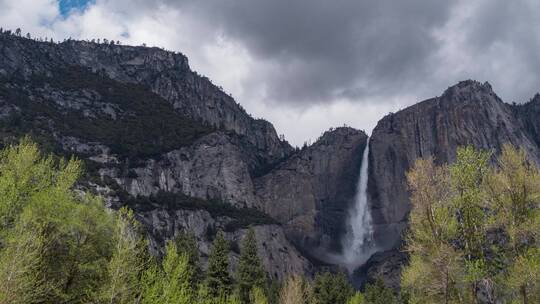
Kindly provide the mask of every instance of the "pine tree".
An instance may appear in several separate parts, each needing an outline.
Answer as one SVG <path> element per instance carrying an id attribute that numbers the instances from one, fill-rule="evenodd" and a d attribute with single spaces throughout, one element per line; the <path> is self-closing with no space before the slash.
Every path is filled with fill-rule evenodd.
<path id="1" fill-rule="evenodd" d="M 250 293 L 254 287 L 263 290 L 266 286 L 266 275 L 261 260 L 258 255 L 256 238 L 254 229 L 250 228 L 247 232 L 242 244 L 236 277 L 240 298 L 243 303 L 248 303 L 249 301 Z"/>
<path id="2" fill-rule="evenodd" d="M 372 304 L 397 304 L 398 302 L 396 297 L 393 293 L 391 289 L 387 288 L 382 280 L 383 279 L 378 278 L 373 284 L 367 284 L 364 293 L 365 303 Z"/>
<path id="3" fill-rule="evenodd" d="M 329 272 L 325 272 L 316 275 L 313 287 L 313 295 L 317 304 L 345 304 L 352 295 L 354 295 L 354 290 L 344 273 L 333 274 Z"/>
<path id="4" fill-rule="evenodd" d="M 203 278 L 203 274 L 202 270 L 200 266 L 198 244 L 197 246 L 197 241 L 193 233 L 181 232 L 175 239 L 176 248 L 179 254 L 186 254 L 188 257 L 189 266 L 190 264 L 194 269 L 193 287 L 195 290 Z"/>
<path id="5" fill-rule="evenodd" d="M 230 249 L 228 241 L 225 240 L 223 233 L 219 232 L 214 240 L 212 249 L 209 256 L 206 283 L 210 296 L 216 298 L 230 295 L 233 287 L 233 281 L 229 274 L 229 253 Z"/>
<path id="6" fill-rule="evenodd" d="M 193 287 L 195 271 L 194 267 L 189 262 L 189 256 L 185 253 L 179 254 L 176 248 L 176 245 L 170 242 L 166 246 L 166 254 L 162 262 L 164 275 L 163 292 L 163 298 L 162 303 L 168 303 L 189 304 L 193 303 L 196 297 L 196 291 Z"/>

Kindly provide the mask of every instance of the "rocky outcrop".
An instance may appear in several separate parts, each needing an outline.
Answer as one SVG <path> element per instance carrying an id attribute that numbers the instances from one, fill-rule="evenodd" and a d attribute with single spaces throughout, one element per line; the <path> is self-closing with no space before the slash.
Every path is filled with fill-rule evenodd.
<path id="1" fill-rule="evenodd" d="M 311 263 L 304 258 L 288 240 L 282 226 L 260 214 L 241 220 L 207 211 L 222 208 L 228 213 L 254 215 L 250 208 L 261 207 L 253 185 L 253 178 L 265 174 L 294 151 L 286 142 L 279 139 L 272 125 L 267 122 L 251 118 L 234 100 L 205 78 L 190 70 L 185 56 L 154 48 L 108 45 L 77 41 L 68 41 L 60 44 L 44 43 L 0 33 L 0 118 L 1 142 L 5 144 L 29 133 L 47 149 L 66 156 L 75 155 L 85 161 L 88 173 L 79 188 L 96 192 L 104 196 L 109 206 L 116 208 L 149 196 L 165 193 L 201 199 L 203 204 L 194 203 L 170 207 L 171 202 L 159 202 L 155 205 L 134 208 L 138 217 L 147 229 L 155 253 L 160 253 L 166 240 L 173 238 L 181 229 L 195 232 L 204 262 L 215 233 L 222 228 L 233 245 L 233 267 L 238 256 L 238 243 L 248 225 L 254 225 L 262 258 L 269 274 L 280 279 L 291 273 L 312 274 Z M 214 202 L 234 207 L 210 206 Z"/>
<path id="2" fill-rule="evenodd" d="M 469 80 L 460 83 L 446 90 L 442 96 L 421 102 L 394 114 L 389 114 L 380 121 L 372 132 L 368 189 L 371 199 L 373 217 L 376 233 L 376 241 L 382 248 L 387 249 L 397 246 L 401 239 L 401 233 L 406 225 L 408 213 L 410 209 L 405 175 L 417 158 L 432 156 L 439 164 L 454 161 L 458 146 L 471 145 L 481 149 L 499 151 L 506 142 L 524 148 L 535 159 L 540 160 L 540 152 L 534 139 L 523 126 L 522 120 L 515 114 L 510 105 L 503 102 L 493 91 L 489 84 Z"/>
<path id="3" fill-rule="evenodd" d="M 59 44 L 40 42 L 0 33 L 0 121 L 1 143 L 6 144 L 29 132 L 48 149 L 65 156 L 75 155 L 85 161 L 88 173 L 79 188 L 100 193 L 112 209 L 127 205 L 132 207 L 147 229 L 155 253 L 160 253 L 165 242 L 183 229 L 195 232 L 204 261 L 216 231 L 222 229 L 233 245 L 233 262 L 238 256 L 238 242 L 248 225 L 254 225 L 262 258 L 269 273 L 280 280 L 290 273 L 312 274 L 312 264 L 302 255 L 311 255 L 314 249 L 338 251 L 347 211 L 354 195 L 362 154 L 368 136 L 351 128 L 340 128 L 327 132 L 314 144 L 301 150 L 294 150 L 278 136 L 270 123 L 252 118 L 231 98 L 207 79 L 191 71 L 185 56 L 155 48 L 109 45 L 80 41 L 68 41 Z M 185 204 L 163 198 L 163 192 L 172 197 L 184 197 L 189 201 Z M 241 220 L 228 216 L 232 212 L 236 216 L 251 215 Z"/>
<path id="4" fill-rule="evenodd" d="M 283 224 L 289 237 L 297 244 L 306 250 L 311 252 L 317 249 L 340 251 L 340 238 L 344 233 L 346 216 L 355 194 L 362 154 L 367 142 L 367 136 L 364 132 L 344 127 L 327 132 L 316 142 L 290 158 L 266 175 L 255 180 L 256 195 L 260 198 L 262 209 Z"/>
<path id="5" fill-rule="evenodd" d="M 59 44 L 38 42 L 5 34 L 0 36 L 0 76 L 9 78 L 20 77 L 27 79 L 37 75 L 51 75 L 51 71 L 64 67 L 74 66 L 85 67 L 91 72 L 98 73 L 116 81 L 141 85 L 149 88 L 155 93 L 171 103 L 178 112 L 190 118 L 204 122 L 217 128 L 233 131 L 237 134 L 245 136 L 248 142 L 256 148 L 258 163 L 258 170 L 262 170 L 288 156 L 293 150 L 289 144 L 278 137 L 272 125 L 267 121 L 254 119 L 243 110 L 241 106 L 208 79 L 197 74 L 189 68 L 188 60 L 184 55 L 167 51 L 157 48 L 126 46 L 70 40 Z"/>
<path id="6" fill-rule="evenodd" d="M 139 213 L 139 220 L 146 226 L 150 233 L 150 242 L 153 250 L 157 252 L 162 251 L 166 240 L 172 239 L 182 231 L 191 231 L 198 242 L 198 248 L 201 254 L 201 263 L 206 267 L 212 241 L 218 231 L 226 231 L 226 226 L 232 219 L 225 217 L 213 217 L 207 212 L 203 210 L 169 210 L 161 208 L 153 208 L 152 210 Z M 257 240 L 258 250 L 261 254 L 263 263 L 269 275 L 275 279 L 282 280 L 292 274 L 310 274 L 314 271 L 311 265 L 287 240 L 280 226 L 274 225 L 260 225 L 254 227 Z M 224 236 L 231 244 L 231 271 L 235 271 L 238 260 L 240 244 L 247 230 L 240 229 L 238 230 L 225 232 Z"/>
<path id="7" fill-rule="evenodd" d="M 112 167 L 100 169 L 100 175 L 112 178 L 126 191 L 132 196 L 149 196 L 160 191 L 178 193 L 203 199 L 227 202 L 238 207 L 258 207 L 258 200 L 254 192 L 253 184 L 250 174 L 248 162 L 249 157 L 235 139 L 236 135 L 228 135 L 222 132 L 216 132 L 201 138 L 190 146 L 168 152 L 162 155 L 157 159 L 148 159 L 142 165 L 130 168 L 128 174 L 123 174 L 124 168 Z"/>

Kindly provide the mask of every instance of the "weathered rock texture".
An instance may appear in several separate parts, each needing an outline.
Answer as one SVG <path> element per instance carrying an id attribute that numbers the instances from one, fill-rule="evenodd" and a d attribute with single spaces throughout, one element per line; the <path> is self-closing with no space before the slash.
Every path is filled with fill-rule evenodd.
<path id="1" fill-rule="evenodd" d="M 355 194 L 362 154 L 367 142 L 367 135 L 363 132 L 350 128 L 342 127 L 326 133 L 315 143 L 290 158 L 266 175 L 255 181 L 257 195 L 261 200 L 262 207 L 264 211 L 285 225 L 287 233 L 298 245 L 308 251 L 319 249 L 327 251 L 340 251 L 340 238 L 344 233 L 347 214 Z"/>
<path id="2" fill-rule="evenodd" d="M 47 149 L 66 156 L 75 155 L 86 161 L 88 174 L 80 187 L 102 194 L 111 208 L 118 208 L 127 204 L 135 209 L 139 219 L 145 224 L 155 253 L 161 252 L 164 241 L 173 238 L 181 229 L 195 232 L 204 261 L 216 231 L 223 229 L 227 237 L 236 245 L 252 217 L 258 239 L 260 251 L 269 274 L 280 279 L 290 273 L 312 274 L 313 266 L 303 255 L 309 255 L 316 248 L 323 250 L 338 250 L 346 212 L 354 195 L 362 153 L 368 137 L 362 132 L 346 127 L 326 132 L 314 145 L 296 150 L 278 136 L 270 123 L 252 118 L 229 96 L 207 79 L 190 70 L 186 56 L 154 48 L 108 45 L 79 41 L 68 41 L 58 44 L 31 40 L 0 33 L 0 121 L 1 143 L 8 144 L 29 133 Z M 173 199 L 159 202 L 162 193 L 187 199 L 188 203 L 181 204 Z M 212 202 L 234 206 L 238 210 L 208 208 Z M 237 218 L 226 216 L 227 212 L 234 214 Z M 237 219 L 244 214 L 250 218 Z"/>
<path id="3" fill-rule="evenodd" d="M 389 114 L 378 123 L 371 137 L 370 169 L 368 186 L 372 205 L 374 223 L 376 227 L 378 244 L 386 248 L 396 247 L 400 240 L 400 235 L 406 224 L 407 216 L 410 209 L 405 175 L 417 158 L 432 156 L 439 163 L 453 162 L 458 146 L 471 145 L 481 149 L 499 151 L 506 142 L 524 148 L 533 159 L 540 160 L 540 153 L 534 137 L 524 126 L 523 120 L 510 105 L 503 102 L 492 90 L 491 86 L 487 83 L 482 84 L 475 81 L 464 81 L 446 90 L 442 96 L 424 101 L 394 114 Z"/>
<path id="4" fill-rule="evenodd" d="M 407 225 L 407 217 L 410 210 L 410 202 L 405 177 L 406 173 L 412 166 L 417 158 L 432 157 L 439 163 L 454 162 L 457 148 L 466 144 L 481 149 L 491 150 L 497 154 L 505 143 L 511 144 L 525 149 L 531 158 L 540 163 L 539 133 L 540 125 L 537 118 L 540 113 L 540 96 L 538 95 L 528 103 L 521 105 L 512 105 L 504 103 L 493 91 L 489 84 L 469 80 L 461 82 L 445 91 L 442 96 L 421 102 L 394 114 L 390 114 L 380 120 L 373 132 L 370 143 L 370 160 L 368 190 L 371 200 L 372 213 L 375 226 L 375 240 L 381 250 L 391 250 L 382 254 L 376 254 L 363 269 L 369 275 L 383 274 L 390 286 L 395 287 L 399 277 L 399 268 L 387 260 L 406 261 L 406 255 L 399 250 L 403 230 Z"/>

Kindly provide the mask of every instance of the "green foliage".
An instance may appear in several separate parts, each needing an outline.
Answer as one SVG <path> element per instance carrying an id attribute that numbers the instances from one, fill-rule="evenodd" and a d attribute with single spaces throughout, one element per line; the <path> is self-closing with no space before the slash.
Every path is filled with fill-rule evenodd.
<path id="1" fill-rule="evenodd" d="M 155 260 L 150 263 L 141 276 L 141 280 L 140 284 L 141 288 L 141 292 L 140 296 L 142 304 L 148 304 L 161 303 L 163 290 L 164 286 L 163 275 L 163 271 Z"/>
<path id="2" fill-rule="evenodd" d="M 169 242 L 166 247 L 166 254 L 162 262 L 164 275 L 163 278 L 163 291 L 161 303 L 171 303 L 188 304 L 193 303 L 195 296 L 195 291 L 193 288 L 193 284 L 195 273 L 194 266 L 189 264 L 189 257 L 187 253 L 179 254 L 174 243 Z"/>
<path id="3" fill-rule="evenodd" d="M 279 297 L 279 304 L 309 304 L 313 302 L 313 294 L 310 285 L 299 276 L 297 275 L 293 275 L 288 277 L 283 284 Z"/>
<path id="4" fill-rule="evenodd" d="M 149 261 L 147 250 L 147 243 L 142 233 L 139 223 L 135 220 L 133 212 L 122 207 L 119 212 L 114 228 L 114 242 L 115 244 L 113 254 L 108 264 L 108 276 L 106 281 L 102 288 L 102 294 L 101 298 L 104 303 L 114 303 L 123 304 L 134 303 L 138 300 L 141 286 L 140 282 L 140 278 Z"/>
<path id="5" fill-rule="evenodd" d="M 3 223 L 1 230 L 3 247 L 0 253 L 0 303 L 22 303 L 59 302 L 82 303 L 94 298 L 107 274 L 107 262 L 112 255 L 113 242 L 110 233 L 114 225 L 113 216 L 105 210 L 100 200 L 87 195 L 79 196 L 71 189 L 80 173 L 80 163 L 75 160 L 54 162 L 52 156 L 42 156 L 36 145 L 24 139 L 19 145 L 6 148 L 0 155 L 0 187 Z"/>
<path id="6" fill-rule="evenodd" d="M 363 294 L 359 292 L 356 292 L 347 302 L 347 304 L 365 304 L 365 298 Z"/>
<path id="7" fill-rule="evenodd" d="M 313 295 L 317 304 L 345 304 L 354 294 L 354 290 L 344 273 L 333 274 L 329 272 L 324 272 L 316 275 L 313 288 Z"/>
<path id="8" fill-rule="evenodd" d="M 198 296 L 198 290 L 194 287 L 195 275 L 195 269 L 194 265 L 190 264 L 190 259 L 187 253 L 179 253 L 175 242 L 169 241 L 166 246 L 165 254 L 161 266 L 156 263 L 151 263 L 142 275 L 141 284 L 142 288 L 141 297 L 141 303 L 163 304 L 174 303 L 187 304 L 194 303 Z"/>
<path id="9" fill-rule="evenodd" d="M 236 279 L 240 298 L 243 303 L 249 303 L 250 295 L 254 287 L 262 291 L 266 286 L 266 275 L 261 260 L 258 255 L 257 250 L 257 243 L 254 228 L 249 228 L 243 241 L 238 266 Z"/>
<path id="10" fill-rule="evenodd" d="M 183 254 L 187 255 L 189 265 L 194 268 L 194 273 L 192 283 L 192 288 L 196 291 L 198 284 L 203 280 L 203 275 L 202 270 L 200 266 L 199 255 L 199 250 L 197 245 L 197 241 L 193 233 L 181 232 L 176 237 L 174 241 L 179 254 Z"/>
<path id="11" fill-rule="evenodd" d="M 210 253 L 208 261 L 208 268 L 207 272 L 206 285 L 208 289 L 208 292 L 212 297 L 217 298 L 231 294 L 233 286 L 233 281 L 229 273 L 229 257 L 230 247 L 228 241 L 224 239 L 223 233 L 218 233 L 213 243 L 213 247 Z"/>
<path id="12" fill-rule="evenodd" d="M 481 284 L 493 286 L 486 296 L 519 303 L 531 303 L 538 300 L 538 284 L 540 273 L 540 260 L 537 253 L 540 243 L 540 174 L 538 168 L 527 159 L 526 152 L 505 144 L 496 166 L 489 166 L 491 157 L 489 153 L 476 151 L 470 147 L 458 149 L 456 162 L 448 167 L 436 167 L 431 159 L 418 160 L 408 176 L 412 206 L 410 228 L 407 238 L 407 248 L 410 254 L 410 264 L 402 271 L 402 286 L 411 303 L 466 303 L 478 301 Z"/>
<path id="13" fill-rule="evenodd" d="M 398 303 L 397 299 L 392 290 L 386 287 L 381 279 L 377 279 L 373 284 L 367 284 L 364 294 L 366 304 L 396 304 Z"/>
<path id="14" fill-rule="evenodd" d="M 263 289 L 258 287 L 254 287 L 250 292 L 249 297 L 249 301 L 246 303 L 259 304 L 268 304 L 269 302 L 267 297 Z"/>

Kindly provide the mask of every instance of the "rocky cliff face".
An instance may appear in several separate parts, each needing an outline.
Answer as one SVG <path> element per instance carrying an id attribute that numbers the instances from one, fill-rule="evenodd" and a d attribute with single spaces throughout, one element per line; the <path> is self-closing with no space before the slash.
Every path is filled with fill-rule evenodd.
<path id="1" fill-rule="evenodd" d="M 407 224 L 407 217 L 410 210 L 410 205 L 405 176 L 418 157 L 433 157 L 437 163 L 448 163 L 454 161 L 458 146 L 472 145 L 476 148 L 490 150 L 496 153 L 507 143 L 520 147 L 526 150 L 530 157 L 540 163 L 539 131 L 540 127 L 537 119 L 540 109 L 540 95 L 536 95 L 530 102 L 522 105 L 512 105 L 504 103 L 493 91 L 489 84 L 469 80 L 461 82 L 445 91 L 442 96 L 424 101 L 396 113 L 388 115 L 381 120 L 373 131 L 371 139 L 368 189 L 371 199 L 373 220 L 375 225 L 375 239 L 380 249 L 389 251 L 375 254 L 358 273 L 361 279 L 383 276 L 389 286 L 397 288 L 399 284 L 400 265 L 406 261 L 406 254 L 399 251 L 402 233 Z"/>
<path id="2" fill-rule="evenodd" d="M 166 240 L 173 238 L 181 229 L 195 232 L 204 263 L 216 231 L 222 230 L 233 245 L 233 264 L 238 255 L 238 242 L 248 226 L 255 226 L 261 256 L 269 273 L 278 280 L 290 273 L 312 274 L 313 265 L 301 254 L 322 246 L 326 249 L 337 246 L 347 208 L 354 194 L 360 159 L 367 138 L 364 133 L 350 128 L 340 128 L 326 133 L 312 146 L 296 151 L 287 142 L 280 140 L 270 123 L 252 118 L 230 97 L 205 78 L 190 70 L 185 56 L 154 48 L 108 45 L 77 41 L 69 41 L 58 44 L 40 42 L 0 33 L 0 140 L 3 145 L 13 142 L 28 133 L 46 149 L 65 156 L 74 155 L 84 160 L 88 173 L 79 187 L 102 194 L 111 208 L 129 205 L 146 227 L 155 253 L 160 253 Z"/>
<path id="3" fill-rule="evenodd" d="M 331 132 L 327 132 L 315 143 L 290 158 L 266 175 L 255 180 L 256 195 L 260 198 L 262 210 L 284 224 L 287 233 L 295 243 L 307 251 L 318 249 L 329 251 L 340 251 L 340 238 L 344 233 L 346 217 L 355 194 L 362 154 L 367 142 L 367 136 L 364 132 L 349 128 L 339 128 Z"/>
<path id="4" fill-rule="evenodd" d="M 207 79 L 190 70 L 186 56 L 154 48 L 108 45 L 77 41 L 69 41 L 59 44 L 40 42 L 0 33 L 0 142 L 5 145 L 28 133 L 49 150 L 65 156 L 75 155 L 85 161 L 88 173 L 80 187 L 102 194 L 112 208 L 128 205 L 133 208 L 147 228 L 154 252 L 159 253 L 165 241 L 184 229 L 195 232 L 204 261 L 215 232 L 222 229 L 233 244 L 233 260 L 237 258 L 238 250 L 236 245 L 248 226 L 255 225 L 261 255 L 270 274 L 280 279 L 290 273 L 310 274 L 315 270 L 308 257 L 324 258 L 325 253 L 339 253 L 347 215 L 355 194 L 362 154 L 368 141 L 365 133 L 351 128 L 340 128 L 326 132 L 314 145 L 297 150 L 279 138 L 270 123 L 252 118 L 231 98 Z M 525 148 L 531 157 L 540 162 L 540 94 L 524 105 L 504 104 L 487 83 L 464 81 L 446 90 L 442 96 L 427 100 L 381 119 L 372 133 L 370 144 L 368 189 L 375 228 L 375 240 L 380 250 L 360 271 L 359 278 L 381 275 L 389 277 L 391 286 L 396 286 L 399 267 L 406 259 L 398 250 L 410 210 L 405 175 L 417 158 L 432 156 L 440 163 L 454 161 L 457 147 L 467 145 L 499 151 L 503 144 L 509 143 Z"/>
<path id="5" fill-rule="evenodd" d="M 215 127 L 233 131 L 237 134 L 244 135 L 249 143 L 262 153 L 257 155 L 259 162 L 256 169 L 267 167 L 292 153 L 292 147 L 287 143 L 279 139 L 272 125 L 266 121 L 253 119 L 228 95 L 208 80 L 189 69 L 188 60 L 184 55 L 153 48 L 99 44 L 81 41 L 68 41 L 60 44 L 40 43 L 27 39 L 20 39 L 4 34 L 1 39 L 2 55 L 0 59 L 0 76 L 8 77 L 19 76 L 26 80 L 43 75 L 53 76 L 52 72 L 62 67 L 83 67 L 94 73 L 98 73 L 118 82 L 137 84 L 146 87 L 170 103 L 179 113 L 195 120 L 203 122 Z"/>
<path id="6" fill-rule="evenodd" d="M 522 118 L 515 114 L 511 106 L 503 102 L 492 90 L 491 86 L 487 83 L 482 84 L 475 81 L 464 81 L 446 90 L 442 96 L 421 102 L 397 113 L 388 115 L 381 120 L 373 131 L 371 142 L 370 167 L 368 188 L 371 198 L 374 223 L 376 227 L 376 240 L 385 249 L 394 247 L 399 243 L 402 230 L 406 225 L 407 215 L 410 209 L 406 184 L 405 175 L 417 158 L 433 156 L 438 163 L 453 162 L 458 146 L 471 145 L 481 149 L 500 151 L 503 144 L 508 143 L 522 147 L 535 159 L 540 160 L 540 153 L 534 137 L 524 127 Z"/>

